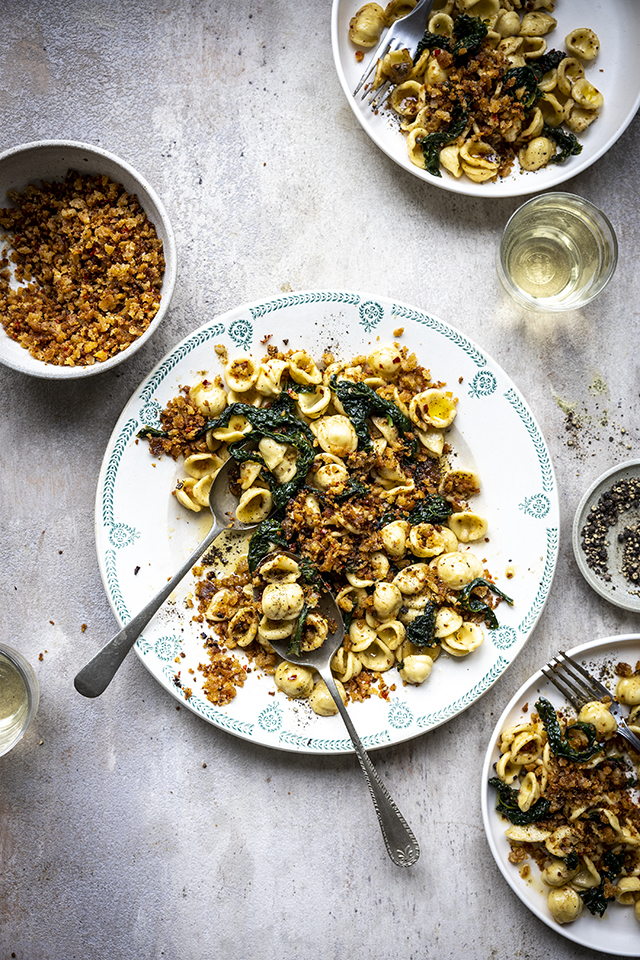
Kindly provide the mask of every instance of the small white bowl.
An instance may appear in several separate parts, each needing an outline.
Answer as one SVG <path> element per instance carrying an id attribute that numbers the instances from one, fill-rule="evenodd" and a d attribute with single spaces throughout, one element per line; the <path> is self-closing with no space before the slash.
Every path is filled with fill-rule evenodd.
<path id="1" fill-rule="evenodd" d="M 135 195 L 162 240 L 165 268 L 161 290 L 161 306 L 146 331 L 118 355 L 92 365 L 68 367 L 44 362 L 35 358 L 24 348 L 10 338 L 0 325 L 0 363 L 29 375 L 50 379 L 73 379 L 95 375 L 107 371 L 128 358 L 148 340 L 163 321 L 168 309 L 176 282 L 177 260 L 174 234 L 168 216 L 160 199 L 145 179 L 126 162 L 98 147 L 73 141 L 57 140 L 35 142 L 14 147 L 0 154 L 0 209 L 12 205 L 7 196 L 10 190 L 23 190 L 28 184 L 46 181 L 63 180 L 70 169 L 89 175 L 105 175 L 122 185 L 128 193 Z"/>
<path id="2" fill-rule="evenodd" d="M 575 513 L 572 534 L 573 552 L 580 571 L 587 582 L 599 595 L 619 608 L 640 613 L 640 599 L 639 588 L 628 581 L 622 573 L 623 547 L 618 538 L 628 524 L 640 520 L 640 511 L 637 506 L 621 511 L 615 523 L 606 530 L 605 539 L 605 547 L 607 551 L 607 567 L 610 580 L 605 580 L 589 566 L 582 544 L 582 533 L 592 508 L 597 506 L 603 494 L 608 493 L 616 482 L 623 480 L 640 480 L 640 460 L 631 460 L 618 465 L 605 472 L 591 485 L 582 497 Z"/>

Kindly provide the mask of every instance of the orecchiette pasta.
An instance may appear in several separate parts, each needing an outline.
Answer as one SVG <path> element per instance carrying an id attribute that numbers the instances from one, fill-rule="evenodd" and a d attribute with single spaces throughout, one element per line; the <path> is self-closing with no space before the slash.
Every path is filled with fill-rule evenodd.
<path id="1" fill-rule="evenodd" d="M 600 47 L 599 40 L 594 31 L 589 28 L 576 28 L 565 39 L 566 48 L 572 56 L 588 61 L 592 60 L 597 56 Z"/>
<path id="2" fill-rule="evenodd" d="M 213 703 L 226 704 L 244 680 L 244 671 L 227 653 L 236 649 L 275 679 L 277 689 L 291 698 L 306 700 L 319 716 L 335 713 L 335 705 L 312 669 L 294 666 L 292 660 L 321 648 L 335 635 L 336 624 L 318 610 L 321 593 L 330 588 L 346 623 L 343 643 L 330 659 L 334 676 L 344 684 L 344 697 L 362 701 L 378 691 L 386 699 L 398 684 L 418 685 L 427 680 L 442 650 L 451 663 L 474 652 L 484 640 L 483 623 L 492 629 L 497 623 L 493 609 L 506 596 L 485 577 L 484 563 L 465 544 L 484 537 L 487 522 L 469 503 L 481 490 L 476 471 L 448 464 L 447 430 L 457 415 L 458 399 L 401 345 L 383 344 L 345 363 L 326 353 L 319 362 L 306 351 L 269 349 L 262 360 L 247 353 L 231 359 L 220 349 L 222 373 L 186 389 L 161 414 L 167 435 L 147 437 L 153 452 L 183 453 L 185 478 L 178 481 L 174 496 L 188 511 L 204 510 L 215 474 L 232 458 L 229 490 L 237 499 L 234 515 L 242 524 L 258 524 L 245 556 L 222 576 L 214 564 L 197 584 L 198 615 L 218 636 L 209 646 L 210 666 L 203 689 Z M 481 157 L 482 151 L 470 147 L 463 155 Z"/>
<path id="3" fill-rule="evenodd" d="M 309 668 L 293 664 L 283 660 L 276 669 L 274 679 L 277 687 L 293 699 L 303 698 L 308 698 L 313 690 L 314 684 L 313 676 L 314 672 Z"/>
<path id="4" fill-rule="evenodd" d="M 259 366 L 251 355 L 247 355 L 233 360 L 228 364 L 225 370 L 225 376 L 229 389 L 238 393 L 243 393 L 251 389 L 255 384 L 257 380 L 259 371 Z"/>
<path id="5" fill-rule="evenodd" d="M 523 171 L 534 172 L 551 163 L 563 163 L 582 149 L 574 134 L 584 131 L 597 116 L 585 117 L 583 111 L 599 111 L 604 99 L 594 86 L 578 88 L 578 98 L 570 91 L 574 80 L 584 77 L 584 65 L 592 62 L 599 52 L 599 39 L 590 27 L 575 28 L 564 39 L 566 53 L 551 46 L 558 32 L 553 0 L 449 0 L 434 5 L 423 37 L 413 59 L 406 48 L 395 49 L 378 60 L 371 84 L 373 92 L 388 83 L 392 85 L 382 103 L 398 120 L 399 129 L 406 135 L 406 147 L 411 162 L 435 177 L 442 176 L 441 169 L 457 179 L 463 177 L 481 185 L 510 174 L 517 162 Z M 349 23 L 349 38 L 357 47 L 374 47 L 385 26 L 395 20 L 394 2 L 385 9 L 372 3 L 360 8 Z M 569 97 L 576 108 L 565 110 Z"/>
<path id="6" fill-rule="evenodd" d="M 635 790 L 635 764 L 630 757 L 624 759 L 624 742 L 617 734 L 617 725 L 606 700 L 586 703 L 575 720 L 568 719 L 568 706 L 558 711 L 542 697 L 526 708 L 526 719 L 502 731 L 498 744 L 500 755 L 494 767 L 496 776 L 488 781 L 498 792 L 497 809 L 511 824 L 504 832 L 512 848 L 509 861 L 518 865 L 533 857 L 539 869 L 550 915 L 560 924 L 577 921 L 586 906 L 594 915 L 603 915 L 611 899 L 626 907 L 631 906 L 639 920 L 637 904 L 640 900 L 640 831 L 637 826 L 640 808 Z M 627 665 L 620 665 L 622 679 L 632 679 L 636 676 Z M 521 867 L 522 877 L 532 874 L 529 865 Z"/>

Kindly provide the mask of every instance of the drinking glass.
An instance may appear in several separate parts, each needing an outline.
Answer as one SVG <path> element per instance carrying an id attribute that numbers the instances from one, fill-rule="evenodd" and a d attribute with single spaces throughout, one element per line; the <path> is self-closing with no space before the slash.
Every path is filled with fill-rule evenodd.
<path id="1" fill-rule="evenodd" d="M 588 200 L 570 193 L 556 192 L 534 197 L 522 205 L 512 216 L 504 229 L 497 257 L 497 269 L 501 282 L 513 299 L 528 309 L 546 312 L 559 312 L 580 308 L 592 301 L 609 282 L 616 268 L 618 249 L 614 230 L 606 215 Z"/>
<path id="2" fill-rule="evenodd" d="M 30 664 L 17 650 L 0 643 L 0 756 L 4 755 L 16 745 L 26 732 L 37 711 L 39 700 L 39 688 L 35 674 Z"/>

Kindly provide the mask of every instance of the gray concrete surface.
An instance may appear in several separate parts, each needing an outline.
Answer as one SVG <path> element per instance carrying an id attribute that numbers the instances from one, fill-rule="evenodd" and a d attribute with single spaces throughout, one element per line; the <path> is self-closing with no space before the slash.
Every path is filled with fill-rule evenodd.
<path id="1" fill-rule="evenodd" d="M 469 199 L 429 187 L 400 170 L 373 146 L 354 120 L 334 73 L 329 34 L 330 4 L 180 0 L 54 0 L 26 3 L 3 0 L 0 54 L 0 147 L 42 138 L 70 138 L 98 144 L 130 161 L 155 185 L 173 221 L 179 248 L 179 284 L 170 314 L 156 337 L 118 370 L 80 383 L 48 383 L 1 369 L 2 638 L 20 648 L 35 665 L 43 693 L 38 718 L 21 745 L 0 760 L 0 960 L 211 960 L 327 958 L 429 960 L 588 960 L 597 956 L 544 926 L 515 898 L 490 857 L 478 804 L 482 758 L 496 717 L 517 687 L 563 644 L 638 629 L 638 618 L 610 606 L 587 588 L 573 560 L 569 530 L 581 492 L 606 468 L 640 454 L 637 328 L 640 298 L 637 156 L 640 128 L 637 118 L 605 158 L 566 185 L 604 208 L 621 239 L 618 273 L 602 298 L 580 312 L 548 320 L 526 315 L 505 299 L 494 273 L 494 256 L 501 228 L 520 201 Z M 165 352 L 203 321 L 243 302 L 313 287 L 361 290 L 402 299 L 451 322 L 482 345 L 507 371 L 528 400 L 548 441 L 559 481 L 562 527 L 559 566 L 549 603 L 522 655 L 479 703 L 444 726 L 405 745 L 378 752 L 375 761 L 423 843 L 418 867 L 400 872 L 384 855 L 370 802 L 353 757 L 311 758 L 266 751 L 204 724 L 168 696 L 132 656 L 111 689 L 95 703 L 83 700 L 73 691 L 72 676 L 117 627 L 103 592 L 94 549 L 93 506 L 100 461 L 115 421 L 133 390 Z M 573 406 L 582 425 L 568 431 L 567 411 Z"/>

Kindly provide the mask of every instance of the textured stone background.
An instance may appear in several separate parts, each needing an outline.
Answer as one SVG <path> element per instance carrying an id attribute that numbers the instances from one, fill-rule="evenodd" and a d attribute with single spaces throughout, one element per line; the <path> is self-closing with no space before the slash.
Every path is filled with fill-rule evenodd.
<path id="1" fill-rule="evenodd" d="M 126 158 L 156 187 L 172 218 L 179 249 L 179 283 L 169 316 L 155 338 L 117 370 L 78 384 L 41 381 L 0 369 L 1 399 L 3 638 L 19 647 L 35 665 L 43 692 L 37 721 L 19 746 L 0 761 L 0 960 L 134 960 L 353 958 L 542 960 L 596 957 L 540 924 L 513 895 L 494 865 L 483 833 L 479 800 L 481 763 L 495 718 L 519 685 L 562 645 L 637 629 L 637 617 L 614 609 L 589 590 L 574 564 L 569 537 L 573 514 L 583 490 L 606 468 L 639 455 L 637 322 L 639 309 L 637 153 L 640 131 L 637 119 L 605 157 L 566 186 L 604 207 L 620 234 L 620 269 L 606 293 L 589 308 L 557 319 L 532 318 L 506 300 L 495 277 L 494 258 L 500 230 L 520 201 L 471 199 L 434 189 L 402 171 L 375 148 L 354 120 L 335 75 L 329 38 L 330 4 L 180 0 L 51 0 L 27 3 L 3 0 L 0 57 L 0 148 L 45 138 L 90 141 Z M 243 302 L 314 287 L 352 289 L 400 298 L 458 326 L 503 365 L 530 403 L 550 446 L 559 482 L 563 530 L 555 588 L 531 640 L 514 665 L 476 706 L 429 735 L 376 754 L 376 764 L 423 844 L 418 867 L 401 872 L 386 859 L 365 785 L 352 757 L 317 759 L 269 752 L 212 728 L 176 704 L 131 656 L 108 692 L 94 703 L 81 699 L 71 686 L 74 673 L 116 629 L 100 580 L 94 549 L 93 506 L 100 461 L 116 419 L 133 390 L 163 354 L 202 322 Z M 567 405 L 573 405 L 583 424 L 574 434 L 567 430 Z"/>

